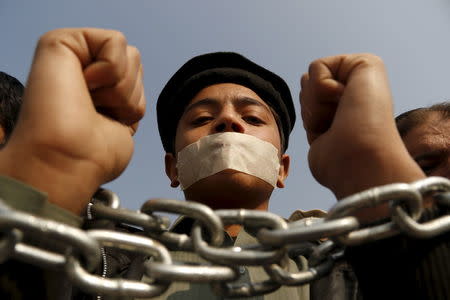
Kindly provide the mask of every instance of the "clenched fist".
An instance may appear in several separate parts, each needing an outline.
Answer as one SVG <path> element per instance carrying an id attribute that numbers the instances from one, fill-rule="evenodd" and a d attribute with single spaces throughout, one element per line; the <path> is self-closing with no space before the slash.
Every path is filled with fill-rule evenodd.
<path id="1" fill-rule="evenodd" d="M 302 75 L 300 99 L 303 123 L 310 144 L 309 163 L 313 175 L 319 182 L 333 191 L 338 199 L 374 186 L 396 182 L 410 182 L 425 177 L 420 169 L 407 152 L 396 129 L 393 115 L 391 94 L 384 65 L 380 58 L 370 54 L 351 54 L 322 58 L 311 63 L 308 73 Z"/>
<path id="2" fill-rule="evenodd" d="M 82 29 L 60 29 L 49 32 L 41 37 L 38 43 L 28 80 L 22 108 L 16 128 L 8 144 L 0 153 L 0 171 L 4 174 L 20 180 L 48 193 L 51 202 L 79 214 L 89 201 L 91 196 L 98 186 L 119 176 L 128 164 L 133 152 L 133 141 L 132 137 L 145 110 L 145 99 L 142 81 L 142 66 L 138 50 L 128 44 L 124 35 L 116 31 L 84 28 Z"/>

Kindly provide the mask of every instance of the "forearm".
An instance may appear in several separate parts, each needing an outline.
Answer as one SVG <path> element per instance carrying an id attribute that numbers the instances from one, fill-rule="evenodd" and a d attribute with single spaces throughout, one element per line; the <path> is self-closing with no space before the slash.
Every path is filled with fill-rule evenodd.
<path id="1" fill-rule="evenodd" d="M 47 201 L 61 208 L 77 215 L 82 214 L 85 210 L 86 206 L 101 183 L 95 174 L 87 167 L 83 165 L 88 163 L 76 162 L 72 164 L 64 164 L 60 162 L 59 166 L 54 166 L 40 160 L 38 158 L 29 156 L 25 158 L 17 153 L 9 158 L 14 156 L 14 159 L 1 160 L 0 170 L 0 174 L 9 177 L 22 183 L 26 184 L 35 189 L 44 193 Z M 9 156 L 8 151 L 0 152 L 0 159 Z M 26 201 L 26 199 L 20 199 L 16 201 Z"/>
<path id="2" fill-rule="evenodd" d="M 339 160 L 340 168 L 339 180 L 330 180 L 330 188 L 333 192 L 338 200 L 345 197 L 373 187 L 393 183 L 408 183 L 425 178 L 426 176 L 414 160 L 410 156 L 404 147 L 399 138 L 398 141 L 387 143 L 383 146 L 381 141 L 376 147 L 366 149 L 361 153 L 354 153 Z M 364 157 L 364 163 L 359 159 L 354 158 Z"/>

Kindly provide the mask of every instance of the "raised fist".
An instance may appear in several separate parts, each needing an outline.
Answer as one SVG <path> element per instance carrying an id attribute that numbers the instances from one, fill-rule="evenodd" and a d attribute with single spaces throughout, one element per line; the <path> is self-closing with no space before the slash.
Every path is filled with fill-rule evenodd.
<path id="1" fill-rule="evenodd" d="M 128 164 L 133 152 L 133 141 L 132 136 L 137 128 L 138 121 L 143 117 L 145 109 L 145 99 L 142 81 L 142 67 L 138 49 L 128 45 L 123 34 L 117 31 L 83 28 L 81 29 L 61 29 L 48 32 L 40 38 L 37 46 L 24 97 L 24 101 L 16 128 L 8 144 L 0 153 L 1 173 L 20 180 L 48 193 L 51 202 L 77 213 L 81 212 L 98 186 L 119 176 Z"/>
<path id="2" fill-rule="evenodd" d="M 407 152 L 396 129 L 393 115 L 391 95 L 386 72 L 382 61 L 379 57 L 369 54 L 351 54 L 322 58 L 311 63 L 308 73 L 302 75 L 300 99 L 303 123 L 310 144 L 309 163 L 313 175 L 320 183 L 329 188 L 340 198 L 373 186 L 395 182 L 407 182 L 423 178 L 424 175 Z"/>

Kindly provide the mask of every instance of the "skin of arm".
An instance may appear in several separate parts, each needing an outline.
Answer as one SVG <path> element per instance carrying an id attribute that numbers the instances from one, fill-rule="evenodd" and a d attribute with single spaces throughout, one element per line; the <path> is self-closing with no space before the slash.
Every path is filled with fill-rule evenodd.
<path id="1" fill-rule="evenodd" d="M 301 81 L 302 89 L 300 95 L 301 113 L 310 146 L 308 159 L 310 168 L 317 181 L 331 190 L 338 199 L 372 187 L 397 182 L 410 182 L 425 178 L 424 174 L 408 153 L 397 131 L 393 117 L 392 98 L 384 65 L 380 58 L 371 54 L 352 54 L 328 57 L 316 60 L 310 64 L 309 72 L 303 75 Z M 371 210 L 369 214 L 383 214 L 383 212 Z"/>
<path id="2" fill-rule="evenodd" d="M 47 193 L 50 202 L 77 214 L 82 212 L 98 186 L 119 176 L 130 160 L 133 150 L 133 135 L 137 128 L 138 121 L 143 117 L 145 109 L 145 99 L 142 81 L 142 67 L 138 50 L 129 45 L 121 32 L 99 29 L 81 28 L 79 29 L 60 29 L 49 32 L 41 37 L 36 48 L 32 67 L 29 75 L 22 108 L 16 128 L 8 144 L 0 153 L 0 173 L 19 180 Z"/>

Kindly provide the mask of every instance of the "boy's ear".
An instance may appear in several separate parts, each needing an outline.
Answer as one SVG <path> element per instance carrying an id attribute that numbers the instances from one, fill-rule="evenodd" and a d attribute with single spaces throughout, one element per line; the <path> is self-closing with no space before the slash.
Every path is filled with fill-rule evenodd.
<path id="1" fill-rule="evenodd" d="M 165 156 L 165 170 L 166 174 L 170 180 L 171 182 L 171 187 L 178 187 L 179 185 L 178 176 L 178 172 L 176 168 L 176 165 L 177 161 L 175 155 L 171 153 L 166 153 Z"/>
<path id="2" fill-rule="evenodd" d="M 284 182 L 286 178 L 287 178 L 289 173 L 290 159 L 289 155 L 285 154 L 283 154 L 280 160 L 280 166 L 278 178 L 277 183 L 277 187 L 279 188 L 283 188 L 285 187 Z"/>
<path id="3" fill-rule="evenodd" d="M 6 141 L 6 135 L 5 130 L 1 125 L 0 128 L 0 145 L 5 143 Z"/>

